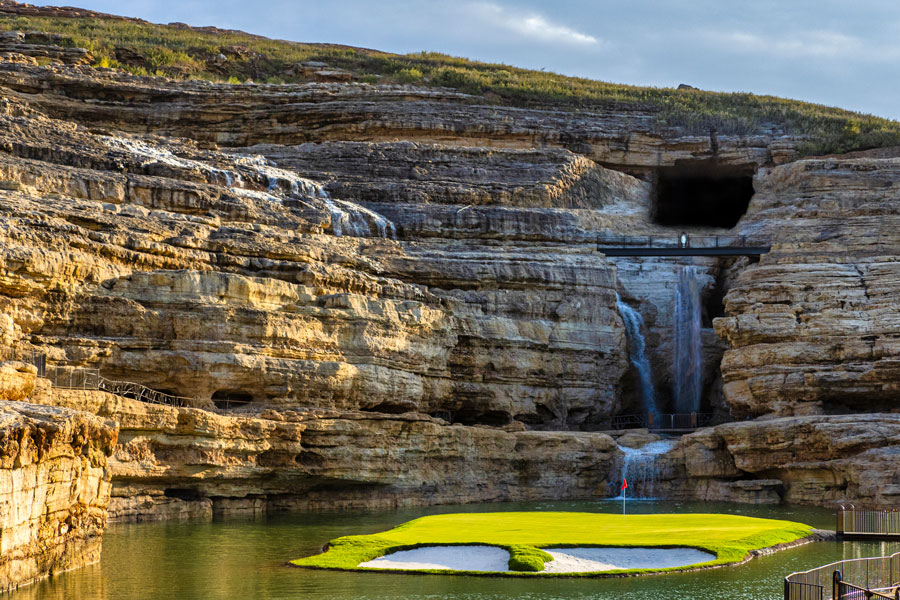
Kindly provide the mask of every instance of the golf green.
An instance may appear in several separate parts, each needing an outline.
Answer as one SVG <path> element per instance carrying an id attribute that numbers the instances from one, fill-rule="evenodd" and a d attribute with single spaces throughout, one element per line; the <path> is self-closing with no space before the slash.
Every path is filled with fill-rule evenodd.
<path id="1" fill-rule="evenodd" d="M 482 513 L 443 514 L 415 519 L 383 533 L 343 537 L 332 540 L 325 553 L 291 562 L 299 567 L 351 570 L 373 570 L 358 567 L 361 563 L 398 551 L 428 546 L 483 545 L 500 547 L 510 552 L 509 569 L 504 575 L 541 575 L 545 562 L 552 559 L 542 548 L 604 547 L 694 548 L 712 553 L 716 558 L 710 561 L 689 565 L 658 569 L 622 569 L 604 572 L 604 574 L 624 574 L 679 570 L 740 562 L 746 558 L 750 551 L 795 541 L 810 535 L 812 528 L 804 524 L 788 521 L 719 514 L 678 514 L 622 515 L 602 513 L 552 512 L 500 512 Z M 473 571 L 449 571 L 438 569 L 414 569 L 419 572 L 468 573 Z M 597 572 L 584 572 L 577 575 L 591 575 Z"/>

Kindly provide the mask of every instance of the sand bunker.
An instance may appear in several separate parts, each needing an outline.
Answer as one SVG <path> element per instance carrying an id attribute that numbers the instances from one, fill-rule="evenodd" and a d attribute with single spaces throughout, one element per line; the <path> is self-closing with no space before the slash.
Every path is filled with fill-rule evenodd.
<path id="1" fill-rule="evenodd" d="M 583 547 L 579 548 L 550 549 L 546 550 L 555 560 L 545 563 L 544 573 L 562 573 L 595 572 L 625 569 L 659 569 L 684 566 L 711 561 L 717 557 L 713 554 L 692 548 L 606 548 Z M 487 546 L 430 546 L 396 552 L 358 565 L 363 568 L 418 570 L 451 570 L 508 572 L 509 553 L 502 548 Z"/>
<path id="2" fill-rule="evenodd" d="M 430 569 L 476 571 L 508 571 L 509 552 L 504 549 L 490 546 L 471 545 L 473 546 L 432 546 L 400 551 L 365 562 L 358 564 L 362 568 L 396 569 L 417 570 Z"/>
<path id="3" fill-rule="evenodd" d="M 544 573 L 566 573 L 606 571 L 624 569 L 659 569 L 691 565 L 715 560 L 716 555 L 692 548 L 608 548 L 582 547 L 580 548 L 545 549 L 555 560 L 545 563 Z"/>

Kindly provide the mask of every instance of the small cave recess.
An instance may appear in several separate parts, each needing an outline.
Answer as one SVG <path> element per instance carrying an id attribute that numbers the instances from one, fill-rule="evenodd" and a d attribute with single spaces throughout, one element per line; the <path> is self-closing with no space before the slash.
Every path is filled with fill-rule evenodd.
<path id="1" fill-rule="evenodd" d="M 691 162 L 657 169 L 652 208 L 652 219 L 655 224 L 676 227 L 708 227 L 733 228 L 746 212 L 754 192 L 753 185 L 754 167 L 726 166 L 708 162 Z"/>
<path id="2" fill-rule="evenodd" d="M 246 406 L 253 402 L 253 397 L 251 394 L 237 390 L 220 390 L 213 393 L 211 398 L 217 409 L 229 410 Z"/>

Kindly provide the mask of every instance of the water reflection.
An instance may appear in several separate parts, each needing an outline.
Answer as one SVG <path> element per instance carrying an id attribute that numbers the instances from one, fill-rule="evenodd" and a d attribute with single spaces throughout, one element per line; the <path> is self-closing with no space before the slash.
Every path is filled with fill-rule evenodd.
<path id="1" fill-rule="evenodd" d="M 752 600 L 774 600 L 782 597 L 782 579 L 787 573 L 847 558 L 887 554 L 900 550 L 900 543 L 823 543 L 813 544 L 754 560 L 744 565 L 693 573 L 609 580 L 589 579 L 521 580 L 441 576 L 307 571 L 284 566 L 287 560 L 317 552 L 326 541 L 338 536 L 383 531 L 408 520 L 431 513 L 516 510 L 575 510 L 595 512 L 620 512 L 621 503 L 601 502 L 516 503 L 439 507 L 381 512 L 349 512 L 276 516 L 253 520 L 227 520 L 210 523 L 155 523 L 111 526 L 105 536 L 102 563 L 55 577 L 7 596 L 7 600 L 140 600 L 327 599 L 331 600 L 407 598 L 418 600 L 507 600 L 513 598 L 531 600 L 694 598 L 700 600 L 737 597 Z M 825 509 L 806 507 L 781 507 L 710 503 L 642 502 L 629 506 L 629 512 L 715 512 L 797 520 L 822 528 L 833 527 L 833 513 Z"/>

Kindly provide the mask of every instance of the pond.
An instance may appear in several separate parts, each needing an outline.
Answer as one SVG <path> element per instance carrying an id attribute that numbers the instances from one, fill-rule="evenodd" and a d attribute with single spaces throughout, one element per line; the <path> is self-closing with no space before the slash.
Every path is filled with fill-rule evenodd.
<path id="1" fill-rule="evenodd" d="M 387 511 L 351 511 L 268 516 L 255 519 L 226 518 L 212 522 L 178 522 L 111 525 L 105 534 L 102 558 L 98 564 L 57 576 L 7 595 L 7 600 L 203 600 L 361 599 L 474 600 L 529 599 L 555 600 L 648 599 L 668 598 L 773 600 L 783 598 L 783 576 L 793 571 L 802 570 L 841 559 L 888 554 L 900 550 L 900 542 L 820 542 L 755 559 L 743 565 L 690 573 L 615 579 L 577 579 L 525 580 L 453 576 L 311 571 L 284 566 L 288 560 L 316 553 L 327 541 L 338 536 L 383 531 L 417 517 L 437 513 L 524 510 L 564 510 L 594 512 L 622 512 L 621 502 L 543 502 L 463 505 Z M 819 507 L 765 506 L 703 502 L 642 501 L 629 503 L 628 512 L 714 512 L 793 520 L 824 528 L 834 528 L 833 512 Z"/>

